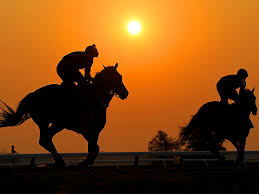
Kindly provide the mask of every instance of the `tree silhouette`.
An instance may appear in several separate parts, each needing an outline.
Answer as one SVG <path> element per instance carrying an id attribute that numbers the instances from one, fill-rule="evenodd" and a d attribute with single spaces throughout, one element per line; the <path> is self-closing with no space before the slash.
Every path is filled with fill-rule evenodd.
<path id="1" fill-rule="evenodd" d="M 219 150 L 224 150 L 225 152 L 226 148 L 224 147 L 223 146 L 224 140 L 218 141 L 218 139 L 215 133 L 213 132 L 210 133 L 206 135 L 204 135 L 204 133 L 197 129 L 194 132 L 189 135 L 188 139 L 181 143 L 182 149 L 187 151 L 210 151 L 212 148 L 221 151 Z"/>
<path id="2" fill-rule="evenodd" d="M 211 145 L 210 146 L 208 141 L 205 140 L 207 139 L 202 139 L 202 138 L 200 139 L 196 137 L 197 138 L 191 138 L 190 140 L 186 141 L 185 145 L 182 146 L 185 147 L 185 150 L 194 151 L 210 151 L 210 147 L 213 146 L 215 146 L 216 149 L 220 151 L 226 151 L 226 148 L 223 146 L 224 140 L 221 141 L 216 143 L 216 144 Z"/>
<path id="3" fill-rule="evenodd" d="M 151 151 L 177 151 L 181 149 L 181 148 L 177 143 L 175 138 L 169 137 L 168 137 L 167 133 L 161 130 L 159 130 L 155 136 L 149 141 L 148 146 L 148 150 Z"/>

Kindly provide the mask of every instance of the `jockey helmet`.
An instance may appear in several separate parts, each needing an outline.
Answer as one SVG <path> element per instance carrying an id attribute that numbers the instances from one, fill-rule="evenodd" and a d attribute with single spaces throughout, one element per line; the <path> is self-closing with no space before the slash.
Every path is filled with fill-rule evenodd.
<path id="1" fill-rule="evenodd" d="M 92 45 L 88 46 L 87 46 L 85 50 L 86 53 L 89 54 L 94 57 L 98 57 L 99 54 L 95 44 Z"/>
<path id="2" fill-rule="evenodd" d="M 237 73 L 237 74 L 240 78 L 244 78 L 243 79 L 248 77 L 248 72 L 244 69 L 239 69 Z"/>

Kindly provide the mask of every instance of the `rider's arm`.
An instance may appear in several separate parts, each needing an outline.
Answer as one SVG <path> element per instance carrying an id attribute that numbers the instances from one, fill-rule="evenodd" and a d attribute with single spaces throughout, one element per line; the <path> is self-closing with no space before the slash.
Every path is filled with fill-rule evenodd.
<path id="1" fill-rule="evenodd" d="M 84 72 L 85 70 L 84 76 L 87 80 L 91 80 L 92 78 L 90 74 L 91 68 L 93 61 L 93 59 L 83 52 L 79 53 L 76 53 L 76 55 L 74 55 L 73 63 L 77 66 L 78 69 L 80 69 L 84 68 Z"/>
<path id="2" fill-rule="evenodd" d="M 90 73 L 91 69 L 91 65 L 90 67 L 89 65 L 85 67 L 85 78 L 89 79 L 90 81 L 92 78 Z"/>
<path id="3" fill-rule="evenodd" d="M 241 79 L 241 87 L 243 90 L 246 86 L 246 82 L 245 79 Z"/>

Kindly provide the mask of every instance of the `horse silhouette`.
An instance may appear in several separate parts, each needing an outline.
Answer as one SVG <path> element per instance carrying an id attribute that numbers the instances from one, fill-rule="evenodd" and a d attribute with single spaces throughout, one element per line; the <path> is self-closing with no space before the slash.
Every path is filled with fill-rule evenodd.
<path id="1" fill-rule="evenodd" d="M 79 85 L 77 87 L 69 88 L 65 88 L 64 86 L 55 84 L 45 86 L 29 94 L 22 99 L 19 104 L 16 111 L 15 111 L 3 102 L 4 106 L 2 110 L 0 121 L 0 127 L 4 127 L 20 125 L 25 121 L 30 118 L 37 124 L 40 130 L 40 135 L 39 144 L 44 148 L 51 153 L 55 161 L 55 167 L 64 167 L 65 165 L 63 158 L 57 151 L 52 141 L 53 136 L 65 128 L 76 132 L 83 135 L 83 136 L 88 142 L 88 157 L 78 165 L 85 166 L 93 163 L 99 152 L 98 140 L 99 134 L 106 124 L 106 111 L 108 106 L 114 95 L 122 99 L 126 99 L 128 95 L 128 92 L 122 81 L 122 76 L 117 72 L 118 62 L 116 65 L 106 67 L 94 77 L 92 86 L 90 89 Z"/>
<path id="2" fill-rule="evenodd" d="M 246 139 L 253 125 L 250 119 L 250 114 L 256 115 L 257 113 L 256 98 L 254 94 L 254 88 L 251 92 L 249 89 L 241 89 L 239 93 L 240 102 L 229 105 L 216 101 L 209 102 L 203 105 L 193 117 L 189 123 L 186 127 L 181 128 L 178 141 L 179 145 L 186 145 L 190 144 L 197 145 L 197 147 L 193 146 L 193 150 L 202 150 L 202 148 L 208 149 L 218 157 L 218 158 L 223 159 L 219 153 L 218 149 L 220 144 L 226 139 L 230 141 L 234 145 L 238 152 L 237 159 L 237 164 L 244 160 L 244 154 Z"/>

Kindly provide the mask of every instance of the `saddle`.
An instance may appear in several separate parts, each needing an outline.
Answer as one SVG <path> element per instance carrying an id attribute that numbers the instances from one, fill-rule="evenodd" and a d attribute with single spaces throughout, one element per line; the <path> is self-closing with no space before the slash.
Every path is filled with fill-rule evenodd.
<path id="1" fill-rule="evenodd" d="M 93 95 L 92 88 L 92 83 L 88 82 L 88 84 L 65 84 L 62 82 L 60 86 L 61 90 L 61 95 L 65 98 L 66 104 L 66 105 L 73 106 L 74 108 L 78 107 L 82 107 L 83 104 L 85 108 L 89 109 L 90 112 L 94 112 L 97 109 L 107 108 L 108 106 L 101 100 L 96 96 Z"/>

